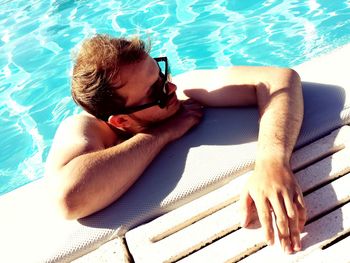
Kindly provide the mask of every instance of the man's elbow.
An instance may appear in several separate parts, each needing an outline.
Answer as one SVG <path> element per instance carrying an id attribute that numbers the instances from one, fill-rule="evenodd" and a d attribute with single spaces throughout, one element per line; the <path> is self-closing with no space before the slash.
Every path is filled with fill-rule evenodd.
<path id="1" fill-rule="evenodd" d="M 54 209 L 57 216 L 69 220 L 73 220 L 81 218 L 81 212 L 80 204 L 76 201 L 77 199 L 76 195 L 72 189 L 67 184 L 63 179 L 64 175 L 55 170 L 46 171 L 47 178 L 49 181 L 49 198 L 50 202 Z"/>
<path id="2" fill-rule="evenodd" d="M 84 207 L 84 203 L 80 200 L 79 202 L 79 199 L 72 191 L 66 190 L 61 190 L 56 195 L 54 202 L 56 203 L 56 207 L 60 216 L 67 220 L 76 220 L 84 217 L 88 215 L 89 214 L 85 211 L 87 207 Z"/>
<path id="3" fill-rule="evenodd" d="M 302 100 L 302 87 L 300 75 L 299 76 L 298 72 L 293 69 L 289 68 L 276 68 L 277 72 L 276 71 L 276 76 L 280 76 L 276 78 L 277 84 L 270 87 L 270 93 L 274 93 L 275 91 L 278 95 L 280 93 L 289 94 L 293 99 Z"/>
<path id="4" fill-rule="evenodd" d="M 301 78 L 297 71 L 294 71 L 296 70 L 290 68 L 286 68 L 286 73 L 289 78 L 290 81 L 292 85 L 290 85 L 297 88 L 301 88 Z"/>
<path id="5" fill-rule="evenodd" d="M 67 220 L 76 220 L 92 214 L 92 212 L 88 212 L 92 202 L 87 202 L 85 193 L 81 188 L 81 182 L 74 180 L 73 176 L 72 171 L 64 167 L 60 169 L 46 169 L 46 175 L 50 182 L 50 201 L 53 206 L 57 216 L 63 218 Z"/>

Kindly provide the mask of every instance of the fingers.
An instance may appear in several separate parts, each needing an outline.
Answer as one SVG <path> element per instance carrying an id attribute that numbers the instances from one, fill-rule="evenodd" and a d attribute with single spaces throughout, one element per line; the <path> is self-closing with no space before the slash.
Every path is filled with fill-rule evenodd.
<path id="1" fill-rule="evenodd" d="M 294 203 L 296 204 L 296 208 L 298 212 L 298 217 L 299 221 L 298 223 L 300 233 L 303 229 L 307 220 L 307 212 L 305 203 L 302 192 L 300 191 L 298 191 L 298 192 L 294 199 Z"/>
<path id="2" fill-rule="evenodd" d="M 186 100 L 183 104 L 183 114 L 190 116 L 195 118 L 196 124 L 202 118 L 203 114 L 203 106 L 198 103 L 198 102 L 191 100 Z"/>
<path id="3" fill-rule="evenodd" d="M 201 105 L 195 102 L 191 101 L 186 101 L 186 103 L 183 102 L 181 107 L 171 118 L 167 118 L 162 124 L 155 127 L 162 131 L 162 133 L 168 135 L 167 139 L 170 141 L 177 139 L 181 137 L 185 134 L 193 127 L 199 124 L 203 116 L 203 111 Z"/>
<path id="4" fill-rule="evenodd" d="M 274 244 L 274 233 L 272 223 L 272 218 L 269 203 L 267 199 L 263 199 L 257 202 L 256 204 L 256 208 L 257 208 L 258 215 L 263 231 L 264 237 L 269 246 Z"/>
<path id="5" fill-rule="evenodd" d="M 182 105 L 186 107 L 196 106 L 200 108 L 203 108 L 203 106 L 198 102 L 194 100 L 190 99 L 187 100 L 183 101 L 182 100 Z"/>
<path id="6" fill-rule="evenodd" d="M 301 250 L 301 246 L 300 233 L 306 221 L 306 212 L 305 205 L 302 194 L 298 191 L 292 199 L 288 193 L 283 196 L 276 197 L 273 201 L 270 200 L 272 206 L 275 214 L 276 220 L 276 224 L 281 245 L 285 252 L 288 253 L 296 252 Z"/>
<path id="7" fill-rule="evenodd" d="M 290 253 L 294 251 L 300 251 L 301 249 L 300 235 L 299 224 L 299 215 L 297 207 L 292 198 L 291 199 L 288 193 L 284 197 L 284 205 L 286 209 L 287 218 L 288 220 L 290 239 Z"/>
<path id="8" fill-rule="evenodd" d="M 202 105 L 197 102 L 193 100 L 187 100 L 183 102 L 182 103 L 183 109 L 187 111 L 202 111 L 203 107 Z"/>
<path id="9" fill-rule="evenodd" d="M 277 230 L 280 243 L 282 247 L 286 253 L 292 253 L 291 246 L 290 232 L 290 228 L 293 224 L 294 223 L 290 224 L 291 223 L 288 217 L 282 198 L 279 198 L 279 196 L 276 196 L 276 197 L 271 200 L 270 200 L 275 216 Z"/>
<path id="10" fill-rule="evenodd" d="M 306 222 L 306 211 L 305 204 L 301 190 L 298 184 L 296 183 L 289 170 L 281 176 L 280 173 L 268 173 L 261 168 L 259 172 L 253 174 L 249 179 L 244 193 L 241 197 L 241 209 L 242 217 L 241 222 L 242 226 L 246 226 L 248 220 L 251 215 L 252 207 L 256 208 L 265 238 L 266 242 L 271 246 L 274 242 L 274 227 L 276 230 L 281 246 L 285 252 L 289 254 L 295 251 L 301 251 L 301 246 L 300 233 Z M 272 213 L 275 215 L 275 222 L 273 222 Z M 273 176 L 277 174 L 278 176 Z"/>
<path id="11" fill-rule="evenodd" d="M 249 222 L 250 222 L 251 208 L 253 201 L 250 196 L 246 188 L 242 193 L 240 197 L 240 211 L 241 217 L 240 221 L 241 227 L 245 227 L 248 226 Z"/>

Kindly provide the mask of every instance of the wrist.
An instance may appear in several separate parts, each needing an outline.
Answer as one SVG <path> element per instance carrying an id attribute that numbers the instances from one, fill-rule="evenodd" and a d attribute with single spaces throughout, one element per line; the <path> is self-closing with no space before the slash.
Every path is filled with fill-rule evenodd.
<path id="1" fill-rule="evenodd" d="M 145 133 L 156 138 L 161 142 L 159 143 L 165 144 L 170 143 L 168 142 L 172 141 L 171 133 L 166 129 L 165 129 L 161 126 L 157 126 L 159 127 L 153 127 L 153 128 L 146 131 Z"/>
<path id="2" fill-rule="evenodd" d="M 283 167 L 289 167 L 290 165 L 290 156 L 283 153 L 276 152 L 274 153 L 268 153 L 258 154 L 256 158 L 255 165 L 255 167 L 262 167 L 267 165 L 271 165 Z"/>

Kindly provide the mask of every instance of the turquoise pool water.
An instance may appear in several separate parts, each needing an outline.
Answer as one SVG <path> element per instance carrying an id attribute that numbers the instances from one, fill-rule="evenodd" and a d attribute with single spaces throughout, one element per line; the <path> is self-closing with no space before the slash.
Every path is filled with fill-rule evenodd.
<path id="1" fill-rule="evenodd" d="M 173 74 L 199 68 L 210 68 L 233 65 L 266 65 L 293 66 L 320 54 L 350 42 L 350 1 L 340 0 L 310 0 L 306 1 L 278 0 L 213 1 L 205 0 L 165 0 L 161 1 L 129 0 L 118 1 L 28 0 L 0 1 L 0 128 L 2 153 L 0 157 L 0 195 L 10 191 L 43 176 L 45 162 L 51 142 L 58 124 L 66 117 L 79 111 L 70 98 L 69 79 L 71 64 L 71 55 L 81 40 L 96 33 L 107 33 L 116 36 L 126 36 L 132 34 L 138 34 L 145 38 L 151 38 L 153 45 L 152 56 L 167 55 L 170 60 Z"/>

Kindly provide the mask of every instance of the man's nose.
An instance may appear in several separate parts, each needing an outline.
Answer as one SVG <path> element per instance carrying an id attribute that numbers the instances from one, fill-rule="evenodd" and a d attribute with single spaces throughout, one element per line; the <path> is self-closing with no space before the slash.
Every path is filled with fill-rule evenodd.
<path id="1" fill-rule="evenodd" d="M 178 87 L 174 84 L 170 82 L 167 83 L 168 87 L 168 94 L 171 94 L 175 92 L 177 88 Z"/>

